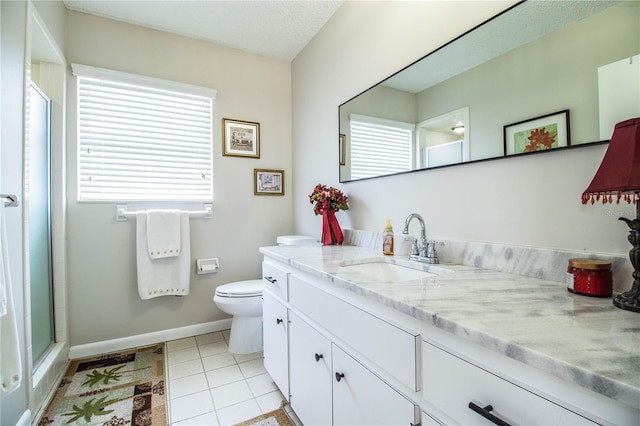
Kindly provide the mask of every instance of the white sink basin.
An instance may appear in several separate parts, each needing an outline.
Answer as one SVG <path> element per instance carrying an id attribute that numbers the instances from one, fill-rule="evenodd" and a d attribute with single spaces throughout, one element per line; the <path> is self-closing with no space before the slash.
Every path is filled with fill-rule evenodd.
<path id="1" fill-rule="evenodd" d="M 436 272 L 429 272 L 402 266 L 395 264 L 377 261 L 379 262 L 373 262 L 350 264 L 345 264 L 339 267 L 336 275 L 342 278 L 349 279 L 350 281 L 381 282 L 397 282 L 417 280 L 436 276 L 440 274 Z"/>

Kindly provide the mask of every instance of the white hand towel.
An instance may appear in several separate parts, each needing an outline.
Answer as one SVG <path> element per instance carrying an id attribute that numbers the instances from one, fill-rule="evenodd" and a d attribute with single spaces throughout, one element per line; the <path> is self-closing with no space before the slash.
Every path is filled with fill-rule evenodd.
<path id="1" fill-rule="evenodd" d="M 4 204 L 0 202 L 0 283 L 2 293 L 4 298 L 5 314 L 0 317 L 0 368 L 1 388 L 0 397 L 3 397 L 16 389 L 20 386 L 22 377 L 22 370 L 16 321 L 13 303 L 10 274 L 5 219 Z"/>
<path id="2" fill-rule="evenodd" d="M 147 233 L 147 212 L 141 211 L 136 214 L 137 223 L 136 230 L 138 291 L 142 300 L 168 295 L 188 295 L 190 288 L 190 243 L 189 212 L 180 212 L 180 244 L 178 256 L 153 259 L 149 256 Z"/>
<path id="3" fill-rule="evenodd" d="M 147 241 L 150 259 L 155 259 L 169 257 L 177 257 L 180 253 L 181 238 L 180 219 L 180 210 L 147 210 Z"/>

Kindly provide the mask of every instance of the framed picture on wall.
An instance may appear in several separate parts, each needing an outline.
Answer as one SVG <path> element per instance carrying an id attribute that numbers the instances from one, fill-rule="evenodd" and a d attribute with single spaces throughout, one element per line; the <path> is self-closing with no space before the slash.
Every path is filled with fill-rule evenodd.
<path id="1" fill-rule="evenodd" d="M 522 121 L 504 126 L 503 134 L 504 138 L 504 155 L 510 155 L 534 152 L 569 146 L 570 142 L 569 117 L 569 110 L 561 111 Z"/>
<path id="2" fill-rule="evenodd" d="M 254 169 L 254 195 L 284 195 L 284 170 Z"/>
<path id="3" fill-rule="evenodd" d="M 260 157 L 260 123 L 223 118 L 223 156 L 234 156 L 256 158 Z"/>

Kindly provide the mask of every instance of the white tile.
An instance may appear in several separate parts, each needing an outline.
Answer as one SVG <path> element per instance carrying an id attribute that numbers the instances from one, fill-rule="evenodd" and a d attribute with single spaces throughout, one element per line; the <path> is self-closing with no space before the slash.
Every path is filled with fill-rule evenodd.
<path id="1" fill-rule="evenodd" d="M 218 426 L 219 424 L 216 413 L 214 412 L 211 412 L 182 421 L 172 423 L 172 426 Z"/>
<path id="2" fill-rule="evenodd" d="M 225 340 L 223 335 L 222 332 L 215 332 L 213 333 L 212 333 L 201 335 L 195 337 L 196 340 L 198 345 L 203 345 L 217 342 Z"/>
<path id="3" fill-rule="evenodd" d="M 254 396 L 258 396 L 266 394 L 275 390 L 277 390 L 277 387 L 273 380 L 267 372 L 263 374 L 248 378 L 247 382 Z"/>
<path id="4" fill-rule="evenodd" d="M 280 407 L 285 399 L 279 390 L 257 397 L 256 400 L 263 414 L 274 410 L 280 408 Z"/>
<path id="5" fill-rule="evenodd" d="M 214 411 L 214 407 L 209 390 L 201 392 L 189 395 L 179 398 L 172 399 L 170 402 L 171 422 L 176 422 Z"/>
<path id="6" fill-rule="evenodd" d="M 193 347 L 197 346 L 196 342 L 196 338 L 192 337 L 188 337 L 190 338 L 186 338 L 170 341 L 166 343 L 167 351 L 170 352 L 176 351 Z"/>
<path id="7" fill-rule="evenodd" d="M 209 387 L 212 388 L 224 385 L 244 379 L 243 375 L 237 365 L 226 367 L 206 372 L 207 379 L 209 384 Z"/>
<path id="8" fill-rule="evenodd" d="M 233 354 L 234 357 L 238 363 L 244 362 L 256 359 L 263 358 L 264 356 L 262 351 L 253 353 L 245 354 Z"/>
<path id="9" fill-rule="evenodd" d="M 221 425 L 232 425 L 252 418 L 262 414 L 260 408 L 255 400 L 252 399 L 235 405 L 218 410 L 217 413 Z"/>
<path id="10" fill-rule="evenodd" d="M 235 365 L 236 361 L 232 354 L 227 352 L 219 354 L 202 358 L 202 363 L 204 367 L 205 371 L 208 371 L 228 366 Z"/>
<path id="11" fill-rule="evenodd" d="M 211 394 L 216 410 L 236 404 L 248 400 L 253 399 L 253 395 L 246 381 L 242 380 L 229 384 L 211 389 Z"/>
<path id="12" fill-rule="evenodd" d="M 205 357 L 223 353 L 226 353 L 228 350 L 228 344 L 224 341 L 216 342 L 199 346 L 200 356 Z"/>
<path id="13" fill-rule="evenodd" d="M 197 346 L 195 346 L 190 348 L 178 350 L 173 352 L 168 352 L 168 362 L 170 366 L 178 363 L 201 358 Z"/>
<path id="14" fill-rule="evenodd" d="M 208 390 L 208 383 L 204 372 L 199 374 L 193 375 L 169 381 L 171 399 L 173 399 L 199 392 L 204 390 Z"/>
<path id="15" fill-rule="evenodd" d="M 264 365 L 264 360 L 261 358 L 254 360 L 245 362 L 238 364 L 245 378 L 247 378 L 262 374 L 266 372 Z"/>
<path id="16" fill-rule="evenodd" d="M 169 365 L 168 370 L 170 380 L 176 379 L 204 372 L 202 363 L 200 359 L 196 359 L 188 361 Z"/>

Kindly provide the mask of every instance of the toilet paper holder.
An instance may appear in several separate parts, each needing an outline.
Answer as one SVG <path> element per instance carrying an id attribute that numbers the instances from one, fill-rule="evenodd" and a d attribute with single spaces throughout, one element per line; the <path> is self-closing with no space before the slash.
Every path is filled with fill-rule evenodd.
<path id="1" fill-rule="evenodd" d="M 205 259 L 196 259 L 196 274 L 205 274 L 216 273 L 219 268 L 219 258 L 207 258 Z"/>

